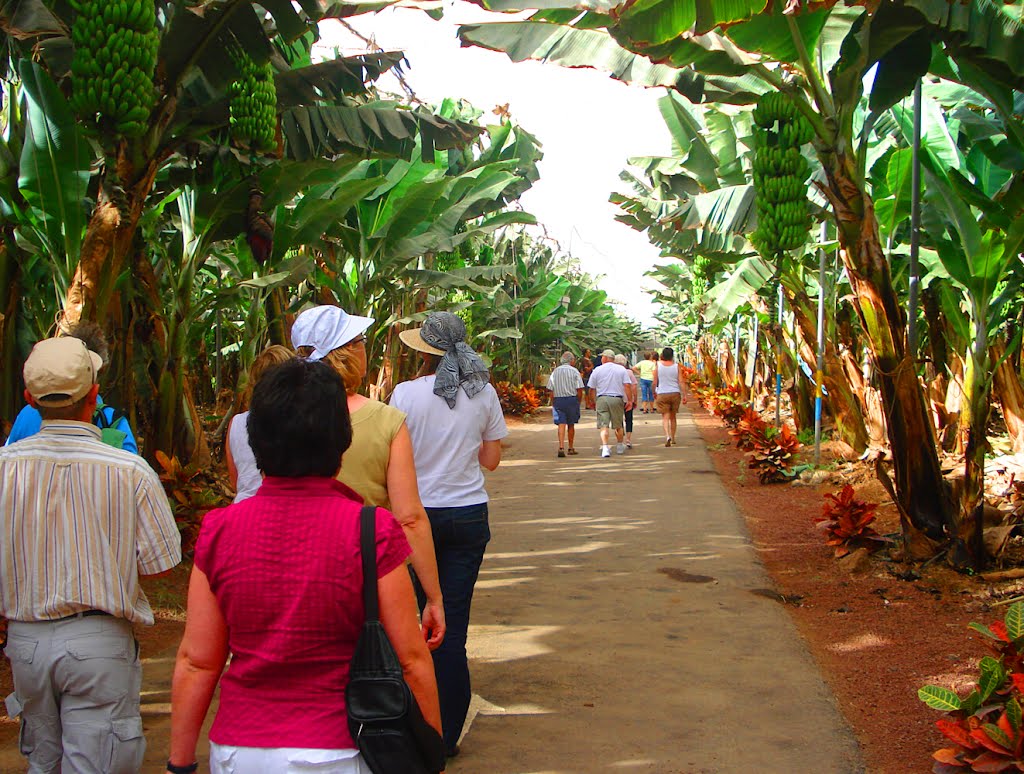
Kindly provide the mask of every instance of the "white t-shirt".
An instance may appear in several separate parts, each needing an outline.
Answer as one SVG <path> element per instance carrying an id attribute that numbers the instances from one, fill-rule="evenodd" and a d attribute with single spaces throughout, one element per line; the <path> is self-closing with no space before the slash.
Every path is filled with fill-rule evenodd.
<path id="1" fill-rule="evenodd" d="M 596 396 L 609 395 L 626 397 L 625 385 L 632 384 L 629 370 L 614 362 L 608 362 L 594 369 L 588 383 L 589 388 L 596 389 Z"/>
<path id="2" fill-rule="evenodd" d="M 233 502 L 237 503 L 254 495 L 262 483 L 262 475 L 258 468 L 247 434 L 247 420 L 249 412 L 244 412 L 234 416 L 229 424 L 228 441 L 237 472 L 236 495 Z"/>
<path id="3" fill-rule="evenodd" d="M 390 404 L 406 413 L 406 423 L 411 436 L 420 498 L 425 507 L 441 508 L 482 504 L 488 501 L 478 454 L 482 442 L 499 440 L 508 434 L 498 397 L 490 384 L 471 399 L 459 388 L 455 407 L 451 410 L 445 400 L 432 392 L 436 378 L 432 375 L 399 384 L 390 399 Z"/>

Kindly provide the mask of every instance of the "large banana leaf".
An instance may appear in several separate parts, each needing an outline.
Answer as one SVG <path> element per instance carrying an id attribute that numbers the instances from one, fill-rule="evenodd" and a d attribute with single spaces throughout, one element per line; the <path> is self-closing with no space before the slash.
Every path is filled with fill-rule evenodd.
<path id="1" fill-rule="evenodd" d="M 515 62 L 531 59 L 555 63 L 567 67 L 590 67 L 609 72 L 613 78 L 642 86 L 669 86 L 699 101 L 701 77 L 690 71 L 653 64 L 646 58 L 623 48 L 603 30 L 578 29 L 545 22 L 523 21 L 460 26 L 458 34 L 463 43 L 506 53 Z"/>
<path id="2" fill-rule="evenodd" d="M 704 313 L 708 320 L 730 319 L 736 312 L 769 283 L 773 275 L 773 269 L 760 256 L 754 255 L 742 260 L 725 280 L 714 285 L 707 291 L 708 304 Z"/>
<path id="3" fill-rule="evenodd" d="M 64 273 L 69 275 L 78 259 L 86 221 L 86 199 L 93 154 L 91 148 L 79 131 L 77 122 L 64 96 L 39 63 L 22 59 L 19 69 L 25 103 L 26 135 L 20 162 L 19 188 L 30 209 L 29 215 L 46 239 L 45 249 L 57 260 L 63 259 L 68 267 Z"/>

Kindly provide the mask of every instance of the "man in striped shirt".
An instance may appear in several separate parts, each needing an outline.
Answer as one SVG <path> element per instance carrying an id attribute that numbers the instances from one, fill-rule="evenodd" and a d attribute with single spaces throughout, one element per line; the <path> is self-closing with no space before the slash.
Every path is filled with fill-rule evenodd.
<path id="1" fill-rule="evenodd" d="M 180 535 L 158 476 L 138 455 L 102 443 L 100 430 L 90 422 L 96 406 L 98 358 L 79 338 L 64 337 L 37 342 L 24 366 L 26 399 L 42 413 L 41 432 L 0 451 L 0 614 L 10 620 L 5 656 L 10 660 L 15 692 L 5 699 L 9 717 L 21 717 L 21 750 L 29 758 L 29 771 L 83 774 L 126 774 L 140 771 L 145 747 L 140 712 L 141 664 L 132 624 L 153 625 L 153 613 L 138 578 L 168 571 L 181 561 Z"/>
<path id="2" fill-rule="evenodd" d="M 575 367 L 575 356 L 570 352 L 564 352 L 561 357 L 561 364 L 554 369 L 548 380 L 548 388 L 552 393 L 553 420 L 557 427 L 559 446 L 557 455 L 560 459 L 566 456 L 565 443 L 567 428 L 568 430 L 568 455 L 578 454 L 574 447 L 575 425 L 580 420 L 580 405 L 585 387 L 580 373 Z"/>

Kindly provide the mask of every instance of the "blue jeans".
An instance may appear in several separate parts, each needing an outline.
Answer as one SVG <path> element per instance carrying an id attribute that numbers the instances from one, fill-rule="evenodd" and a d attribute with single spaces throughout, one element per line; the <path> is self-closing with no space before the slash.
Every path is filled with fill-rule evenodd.
<path id="1" fill-rule="evenodd" d="M 641 389 L 641 402 L 654 402 L 653 380 L 641 379 L 639 381 Z"/>
<path id="2" fill-rule="evenodd" d="M 431 525 L 440 583 L 443 598 L 447 630 L 443 643 L 432 653 L 438 689 L 444 742 L 449 752 L 455 747 L 463 728 L 471 698 L 471 688 L 466 646 L 473 592 L 486 547 L 490 537 L 487 502 L 477 505 L 446 508 L 426 508 Z M 418 589 L 421 610 L 425 602 L 422 592 Z"/>

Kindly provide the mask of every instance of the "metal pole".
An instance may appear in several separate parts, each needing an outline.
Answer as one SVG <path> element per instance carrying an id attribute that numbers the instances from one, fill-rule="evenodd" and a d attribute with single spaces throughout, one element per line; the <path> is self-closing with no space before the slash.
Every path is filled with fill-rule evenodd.
<path id="1" fill-rule="evenodd" d="M 780 280 L 779 280 L 777 292 L 777 319 L 778 333 L 776 347 L 776 378 L 775 401 L 775 425 L 777 429 L 781 427 L 781 406 L 782 374 L 781 374 L 783 355 L 782 351 L 783 343 L 783 327 L 784 321 L 783 298 L 783 293 Z"/>
<path id="2" fill-rule="evenodd" d="M 819 250 L 819 295 L 817 329 L 817 357 L 815 379 L 815 425 L 814 448 L 814 463 L 816 467 L 820 464 L 821 452 L 821 438 L 825 337 L 826 262 L 826 253 L 823 245 Z M 823 222 L 820 229 L 820 235 L 822 243 L 827 239 L 827 225 Z"/>
<path id="3" fill-rule="evenodd" d="M 922 86 L 919 78 L 914 89 L 914 107 L 912 153 L 912 188 L 908 309 L 908 328 L 907 332 L 908 354 L 914 361 L 917 356 L 917 311 L 919 291 L 919 242 L 921 193 L 920 168 L 920 153 L 922 126 Z"/>
<path id="4" fill-rule="evenodd" d="M 738 312 L 735 317 L 734 326 L 735 324 L 734 349 L 734 367 L 736 380 L 740 382 L 740 362 L 740 317 Z"/>

